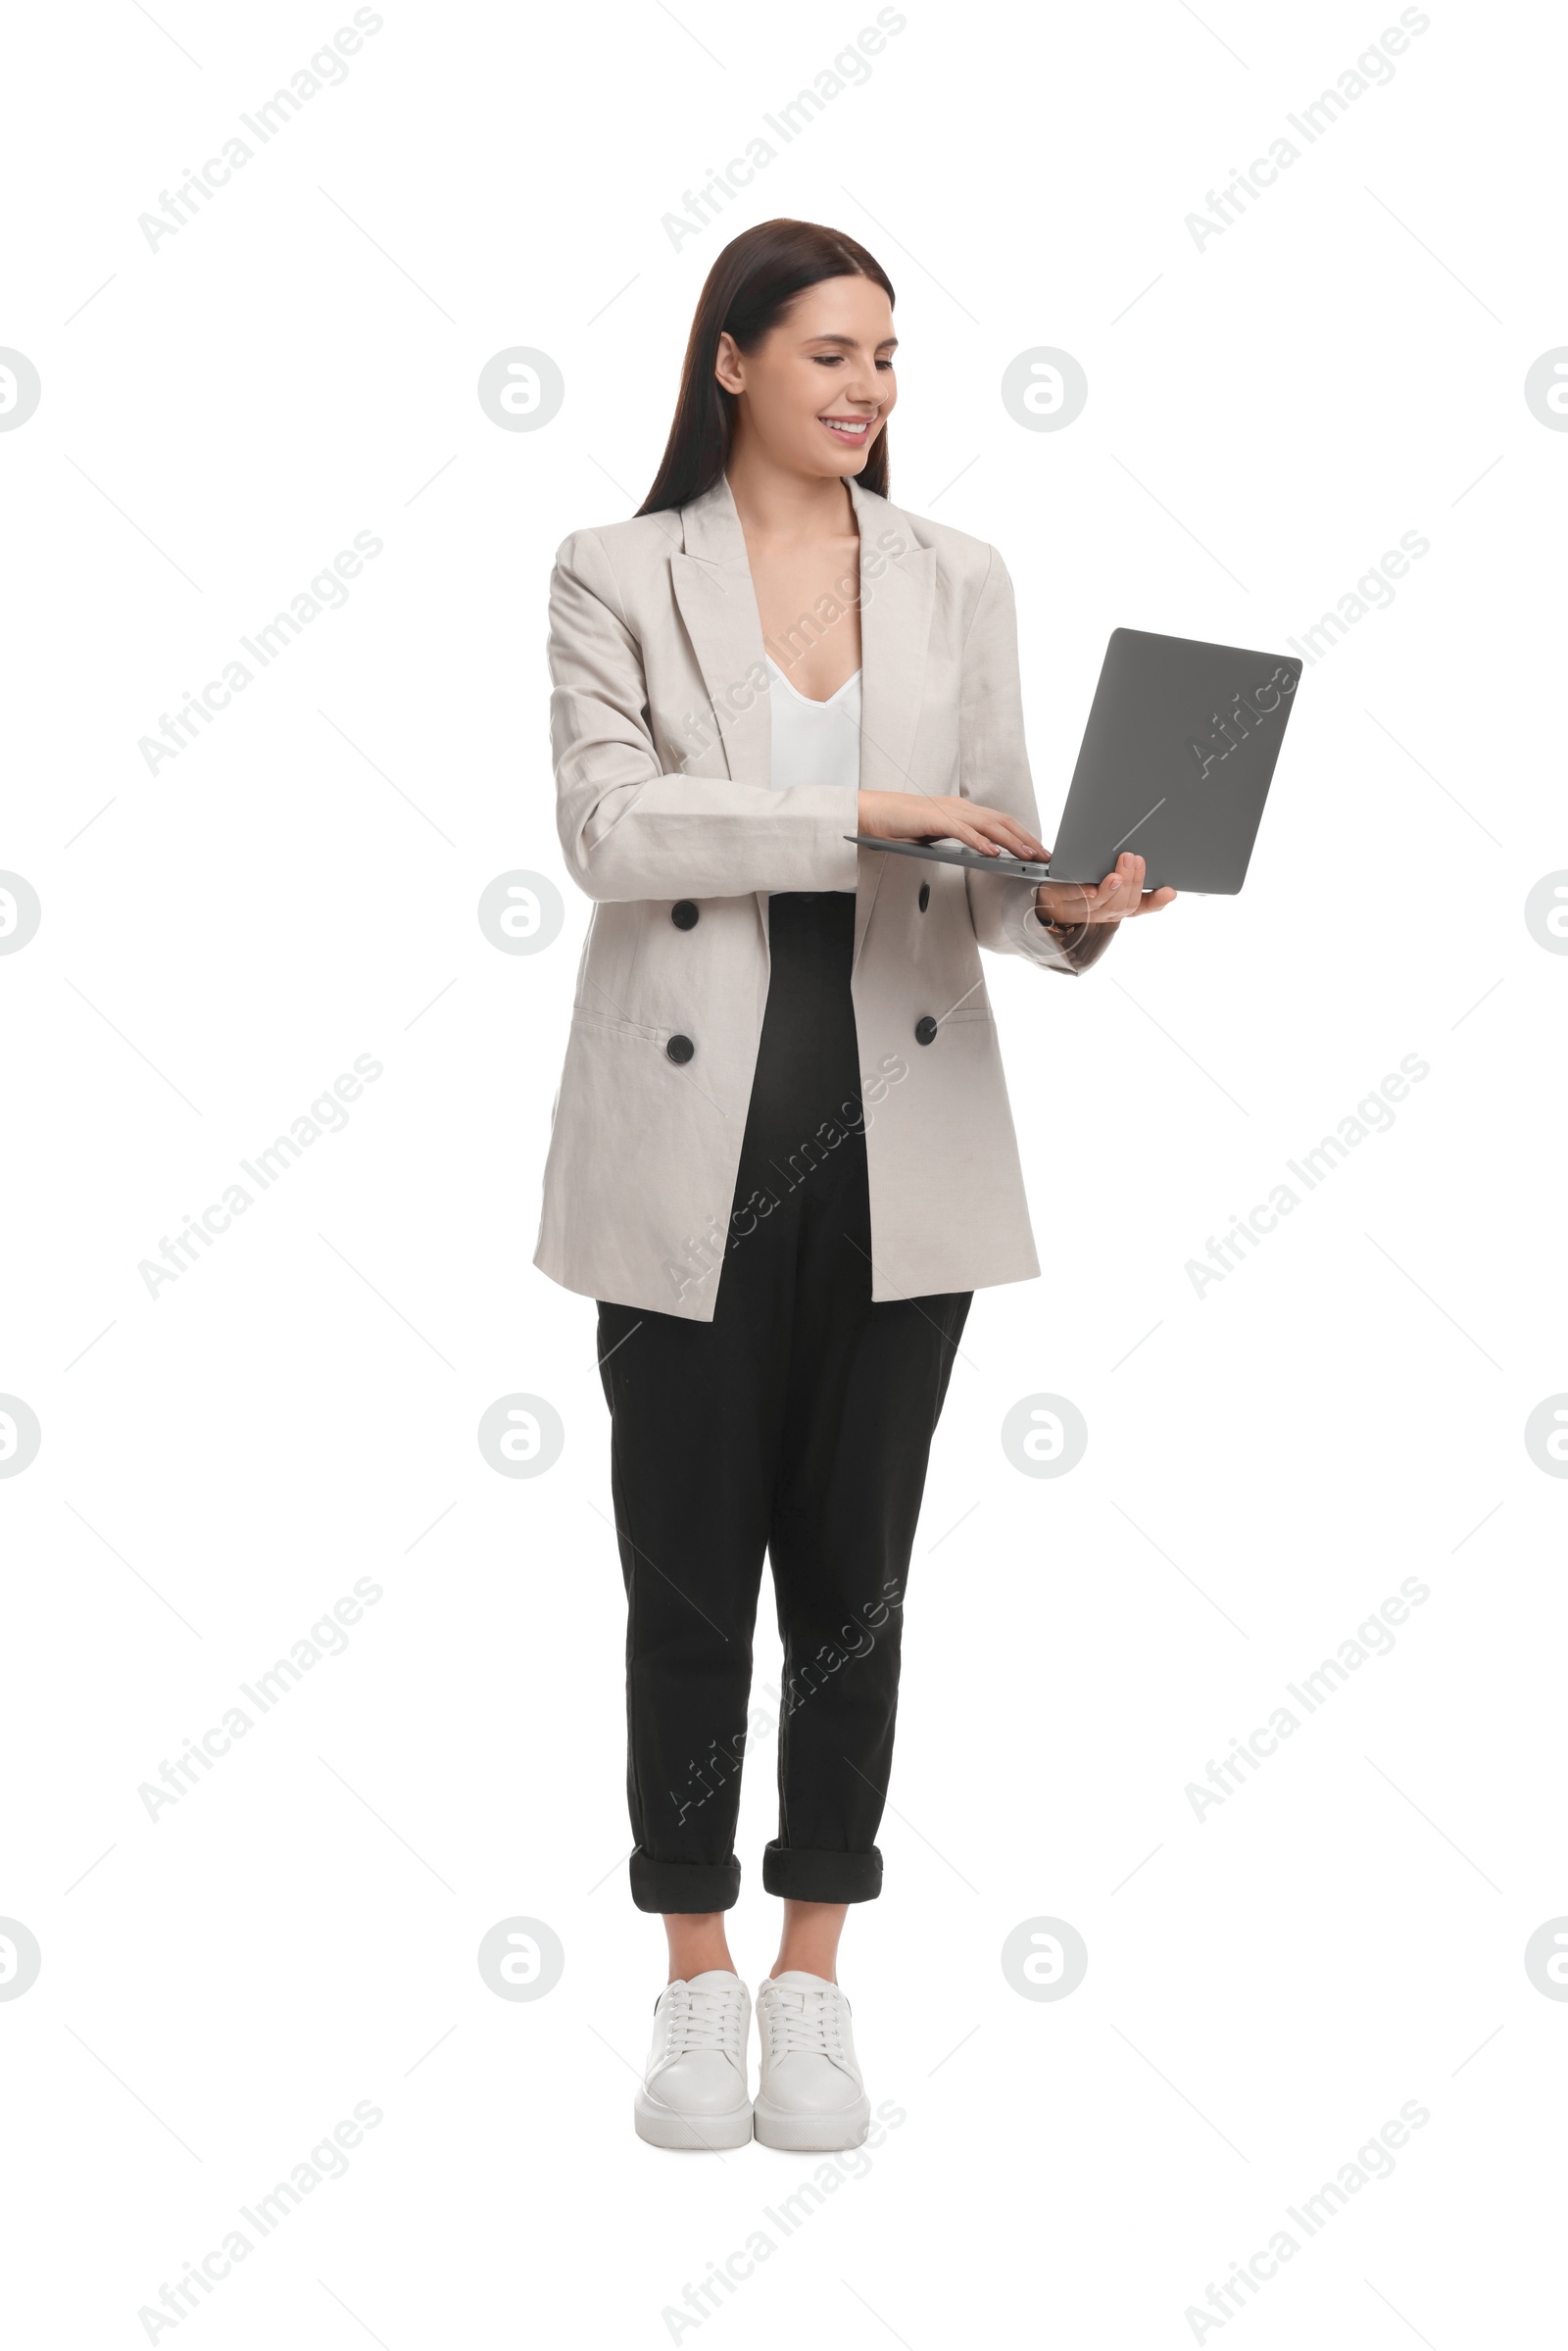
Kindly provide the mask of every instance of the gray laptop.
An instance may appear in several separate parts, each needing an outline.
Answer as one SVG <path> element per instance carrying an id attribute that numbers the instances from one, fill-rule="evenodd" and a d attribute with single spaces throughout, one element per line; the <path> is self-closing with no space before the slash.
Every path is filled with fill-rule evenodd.
<path id="1" fill-rule="evenodd" d="M 1244 881 L 1303 664 L 1298 659 L 1120 628 L 1110 638 L 1049 864 L 972 850 L 951 840 L 904 842 L 850 835 L 862 847 L 1040 880 L 1100 883 L 1124 850 L 1146 857 L 1145 888 L 1170 887 L 1200 894 L 1236 894 Z"/>

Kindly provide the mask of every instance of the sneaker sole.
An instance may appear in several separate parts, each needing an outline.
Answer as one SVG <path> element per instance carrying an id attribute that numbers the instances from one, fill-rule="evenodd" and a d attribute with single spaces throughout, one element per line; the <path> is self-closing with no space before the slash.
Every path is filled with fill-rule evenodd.
<path id="1" fill-rule="evenodd" d="M 665 2149 L 696 2152 L 733 2149 L 749 2144 L 753 2134 L 753 2114 L 750 2102 L 731 2112 L 691 2117 L 650 2099 L 645 2088 L 638 2089 L 633 2117 L 637 2135 L 647 2143 Z"/>
<path id="2" fill-rule="evenodd" d="M 758 2141 L 776 2149 L 793 2152 L 837 2152 L 861 2145 L 868 2134 L 870 2112 L 868 2095 L 863 2095 L 854 2106 L 824 2114 L 803 2114 L 777 2109 L 760 2097 L 753 2103 L 754 2133 Z"/>

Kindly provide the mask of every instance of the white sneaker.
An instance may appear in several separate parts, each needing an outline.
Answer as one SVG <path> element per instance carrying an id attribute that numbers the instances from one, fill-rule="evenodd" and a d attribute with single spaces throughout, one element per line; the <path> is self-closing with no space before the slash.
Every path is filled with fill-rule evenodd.
<path id="1" fill-rule="evenodd" d="M 766 2145 L 793 2152 L 836 2151 L 860 2145 L 868 2133 L 870 2109 L 853 2045 L 850 2005 L 838 1984 L 804 1971 L 788 1971 L 759 1985 L 757 2011 L 761 2048 L 760 2079 L 754 2109 L 756 2138 Z"/>
<path id="2" fill-rule="evenodd" d="M 651 2144 L 671 2149 L 730 2149 L 746 2144 L 752 2135 L 752 2111 L 747 2082 L 747 2045 L 752 2002 L 744 1983 L 730 1971 L 710 1970 L 669 1984 L 656 2004 L 654 2036 L 644 2080 L 635 2100 L 636 2134 Z"/>

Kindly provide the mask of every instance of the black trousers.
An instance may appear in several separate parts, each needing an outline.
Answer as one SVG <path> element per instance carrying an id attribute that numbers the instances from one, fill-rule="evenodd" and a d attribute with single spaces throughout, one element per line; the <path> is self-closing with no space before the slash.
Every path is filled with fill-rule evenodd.
<path id="1" fill-rule="evenodd" d="M 661 1913 L 722 1910 L 737 1901 L 741 1872 L 734 1845 L 752 1675 L 752 1641 L 763 1555 L 770 1555 L 784 1657 L 778 1739 L 779 1833 L 763 1853 L 763 1886 L 776 1895 L 826 1902 L 863 1901 L 879 1893 L 883 1865 L 875 1841 L 892 1761 L 905 1589 L 932 1439 L 971 1298 L 967 1293 L 872 1302 L 864 1122 L 850 981 L 856 898 L 839 894 L 781 894 L 769 900 L 771 979 L 732 1213 L 710 1324 L 600 1301 L 600 1370 L 612 1416 L 612 1489 L 627 1601 L 628 1804 L 635 1842 L 629 1877 L 636 1906 Z"/>

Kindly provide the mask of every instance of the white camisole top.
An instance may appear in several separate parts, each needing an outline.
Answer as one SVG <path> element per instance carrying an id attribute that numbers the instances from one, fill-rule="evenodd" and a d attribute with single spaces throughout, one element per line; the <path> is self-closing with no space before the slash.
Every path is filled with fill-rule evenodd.
<path id="1" fill-rule="evenodd" d="M 772 790 L 785 790 L 807 784 L 844 784 L 858 788 L 860 762 L 861 672 L 858 668 L 830 699 L 822 703 L 802 695 L 769 657 L 767 663 L 769 675 Z"/>

